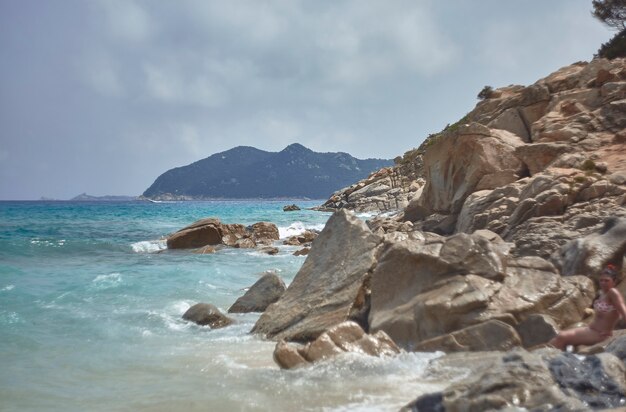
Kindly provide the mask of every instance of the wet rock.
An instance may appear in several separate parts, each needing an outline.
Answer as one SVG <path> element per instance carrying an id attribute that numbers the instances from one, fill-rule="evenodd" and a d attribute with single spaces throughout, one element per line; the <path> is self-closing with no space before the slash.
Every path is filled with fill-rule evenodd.
<path id="1" fill-rule="evenodd" d="M 479 412 L 490 410 L 504 410 L 518 408 L 537 411 L 587 411 L 587 406 L 577 398 L 568 396 L 562 392 L 559 386 L 554 380 L 547 365 L 542 356 L 521 351 L 514 351 L 494 356 L 488 352 L 484 361 L 480 359 L 482 354 L 465 359 L 461 367 L 470 372 L 467 377 L 452 384 L 441 392 L 422 396 L 403 410 L 415 411 L 415 404 L 428 405 L 434 410 Z M 434 364 L 447 361 L 445 357 L 433 361 Z M 478 367 L 474 368 L 474 362 L 478 362 Z"/>
<path id="2" fill-rule="evenodd" d="M 302 245 L 309 244 L 318 236 L 317 232 L 310 230 L 305 230 L 302 234 L 291 236 L 283 241 L 283 244 L 288 245 L 294 246 L 298 246 Z"/>
<path id="3" fill-rule="evenodd" d="M 260 248 L 257 250 L 261 253 L 264 253 L 270 255 L 276 255 L 279 253 L 279 249 L 277 247 L 269 246 L 265 246 Z"/>
<path id="4" fill-rule="evenodd" d="M 196 222 L 180 230 L 167 238 L 167 245 L 168 249 L 176 249 L 199 248 L 208 245 L 217 245 L 222 243 L 222 237 L 221 224 L 218 219 L 208 218 Z"/>
<path id="5" fill-rule="evenodd" d="M 216 249 L 214 246 L 210 246 L 208 245 L 193 251 L 194 254 L 212 254 L 216 253 Z"/>
<path id="6" fill-rule="evenodd" d="M 283 207 L 283 211 L 287 212 L 290 211 L 297 211 L 302 210 L 296 204 L 292 204 L 290 205 L 286 205 Z"/>
<path id="7" fill-rule="evenodd" d="M 565 393 L 582 401 L 592 409 L 605 409 L 623 406 L 622 400 L 626 398 L 624 375 L 626 371 L 623 363 L 617 358 L 611 354 L 593 355 L 581 359 L 570 353 L 563 353 L 549 360 L 549 368 L 554 379 L 560 386 Z"/>
<path id="8" fill-rule="evenodd" d="M 309 362 L 305 359 L 301 353 L 302 348 L 304 348 L 304 345 L 289 343 L 281 339 L 277 344 L 273 353 L 274 361 L 278 364 L 281 369 L 290 369 L 309 364 Z"/>
<path id="9" fill-rule="evenodd" d="M 242 239 L 238 239 L 234 245 L 235 248 L 248 249 L 255 248 L 257 245 L 255 241 L 253 239 L 249 238 L 240 238 Z"/>
<path id="10" fill-rule="evenodd" d="M 402 352 L 384 332 L 379 332 L 373 335 L 367 335 L 359 325 L 351 321 L 345 321 L 324 332 L 311 342 L 305 345 L 297 343 L 289 343 L 282 340 L 277 343 L 274 353 L 274 359 L 281 368 L 288 369 L 301 365 L 305 362 L 318 362 L 348 352 L 359 353 L 371 356 L 390 356 Z"/>
<path id="11" fill-rule="evenodd" d="M 309 254 L 310 250 L 310 248 L 308 247 L 304 247 L 306 248 L 303 248 L 294 252 L 293 255 L 296 256 L 305 256 Z"/>
<path id="12" fill-rule="evenodd" d="M 254 248 L 258 244 L 270 245 L 279 238 L 278 229 L 273 223 L 263 222 L 256 223 L 248 228 L 240 224 L 224 224 L 215 218 L 206 218 L 198 221 L 174 233 L 167 238 L 167 245 L 168 249 L 180 249 L 201 248 L 208 245 L 211 246 L 222 245 L 240 248 Z"/>
<path id="13" fill-rule="evenodd" d="M 189 308 L 183 315 L 182 318 L 202 326 L 209 326 L 213 329 L 221 328 L 229 325 L 233 323 L 233 320 L 221 313 L 218 308 L 211 304 L 205 303 L 199 303 Z"/>
<path id="14" fill-rule="evenodd" d="M 269 305 L 277 301 L 282 295 L 286 289 L 284 281 L 275 273 L 270 272 L 265 274 L 256 282 L 252 285 L 244 295 L 237 299 L 233 305 L 228 310 L 229 313 L 263 312 Z"/>
<path id="15" fill-rule="evenodd" d="M 254 224 L 250 228 L 254 241 L 258 244 L 272 244 L 274 241 L 279 239 L 279 232 L 277 227 L 275 224 L 268 222 L 259 222 Z"/>

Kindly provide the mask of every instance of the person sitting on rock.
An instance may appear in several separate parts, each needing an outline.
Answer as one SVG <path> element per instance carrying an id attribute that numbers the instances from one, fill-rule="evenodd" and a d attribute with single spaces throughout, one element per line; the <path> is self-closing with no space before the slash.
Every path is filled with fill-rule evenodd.
<path id="1" fill-rule="evenodd" d="M 611 336 L 614 328 L 621 315 L 621 317 L 626 320 L 626 306 L 620 292 L 615 288 L 618 273 L 615 266 L 609 264 L 602 272 L 599 279 L 600 291 L 599 295 L 593 303 L 594 317 L 588 326 L 562 331 L 549 342 L 553 347 L 563 350 L 569 345 L 592 345 L 603 341 Z"/>

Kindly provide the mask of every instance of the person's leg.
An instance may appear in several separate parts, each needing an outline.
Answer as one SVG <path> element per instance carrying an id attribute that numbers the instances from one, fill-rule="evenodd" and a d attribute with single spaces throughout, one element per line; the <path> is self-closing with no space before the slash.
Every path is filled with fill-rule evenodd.
<path id="1" fill-rule="evenodd" d="M 583 327 L 561 331 L 557 336 L 550 341 L 550 344 L 563 351 L 567 345 L 571 345 L 575 346 L 580 345 L 592 345 L 600 342 L 606 339 L 607 337 L 587 327 Z"/>

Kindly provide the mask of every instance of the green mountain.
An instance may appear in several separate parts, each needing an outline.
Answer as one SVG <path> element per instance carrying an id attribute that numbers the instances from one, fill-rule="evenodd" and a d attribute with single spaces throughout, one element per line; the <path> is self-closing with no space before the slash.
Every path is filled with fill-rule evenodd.
<path id="1" fill-rule="evenodd" d="M 366 177 L 373 171 L 393 164 L 393 160 L 381 159 L 373 159 L 359 160 L 346 153 L 321 153 L 315 152 L 299 144 L 292 144 L 279 152 L 267 152 L 252 147 L 240 146 L 211 156 L 186 166 L 175 168 L 163 173 L 142 195 L 152 199 L 183 198 L 197 199 L 208 198 L 269 198 L 286 197 L 327 198 L 335 191 Z"/>

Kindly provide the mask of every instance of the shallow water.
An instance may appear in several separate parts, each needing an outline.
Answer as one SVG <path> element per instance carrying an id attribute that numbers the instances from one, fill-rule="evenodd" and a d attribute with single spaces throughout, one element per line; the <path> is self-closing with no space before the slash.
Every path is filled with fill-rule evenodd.
<path id="1" fill-rule="evenodd" d="M 219 201 L 166 203 L 0 202 L 0 401 L 0 410 L 15 411 L 172 411 L 303 410 L 346 411 L 395 410 L 421 394 L 439 389 L 443 385 L 426 372 L 426 363 L 437 355 L 413 353 L 382 359 L 350 354 L 300 370 L 282 371 L 272 362 L 273 343 L 248 333 L 259 314 L 232 315 L 238 323 L 225 329 L 212 330 L 187 323 L 180 318 L 186 309 L 198 302 L 211 302 L 224 311 L 266 270 L 275 270 L 289 284 L 306 258 L 291 255 L 299 248 L 280 245 L 278 256 L 268 256 L 250 250 L 226 249 L 210 255 L 196 255 L 179 251 L 165 251 L 162 237 L 202 217 L 219 217 L 223 222 L 250 224 L 260 221 L 276 222 L 283 237 L 311 228 L 321 229 L 329 215 L 315 211 L 282 212 L 282 206 L 293 201 Z M 296 202 L 303 207 L 318 205 L 321 201 Z"/>

